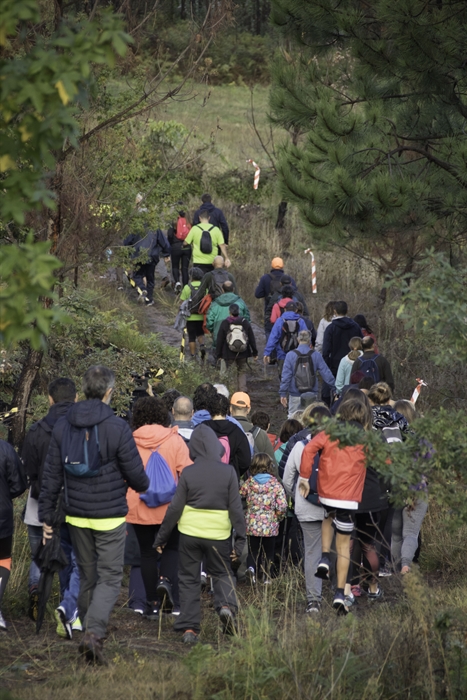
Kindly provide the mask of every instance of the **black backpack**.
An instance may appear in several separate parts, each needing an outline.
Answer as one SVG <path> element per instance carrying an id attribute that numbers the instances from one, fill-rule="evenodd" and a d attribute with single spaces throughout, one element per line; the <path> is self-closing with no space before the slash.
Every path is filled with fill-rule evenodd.
<path id="1" fill-rule="evenodd" d="M 281 277 L 276 276 L 269 273 L 270 280 L 270 289 L 268 297 L 268 302 L 274 294 L 275 294 L 280 293 L 281 287 L 282 287 L 281 282 Z M 279 294 L 279 298 L 280 298 L 280 294 Z"/>
<path id="2" fill-rule="evenodd" d="M 191 294 L 190 299 L 187 301 L 191 302 L 199 290 L 199 286 L 198 288 L 193 287 L 193 286 L 189 281 L 188 284 Z M 196 304 L 193 306 L 189 306 L 190 311 L 190 315 L 193 314 L 199 314 L 199 305 L 201 300 Z"/>
<path id="3" fill-rule="evenodd" d="M 78 427 L 71 424 L 65 419 L 62 435 L 61 444 L 61 453 L 62 463 L 66 472 L 75 477 L 89 477 L 96 476 L 99 472 L 102 462 L 97 425 L 86 427 Z"/>
<path id="4" fill-rule="evenodd" d="M 229 274 L 226 270 L 222 269 L 216 269 L 211 272 L 211 278 L 210 293 L 213 300 L 224 294 L 223 286 L 224 282 L 229 281 Z"/>
<path id="5" fill-rule="evenodd" d="M 280 339 L 280 346 L 286 353 L 297 348 L 299 344 L 298 339 L 298 334 L 300 329 L 299 320 L 288 319 L 283 321 Z"/>
<path id="6" fill-rule="evenodd" d="M 376 385 L 380 380 L 380 375 L 378 366 L 375 360 L 378 356 L 377 354 L 372 358 L 364 359 L 360 358 L 360 366 L 357 371 L 363 372 L 364 375 L 371 378 Z"/>
<path id="7" fill-rule="evenodd" d="M 202 235 L 200 241 L 200 249 L 201 253 L 206 254 L 212 254 L 213 248 L 212 239 L 210 233 L 215 226 L 211 226 L 210 228 L 202 231 Z"/>
<path id="8" fill-rule="evenodd" d="M 316 380 L 316 376 L 312 359 L 313 352 L 312 348 L 308 353 L 302 353 L 298 350 L 294 350 L 294 352 L 297 356 L 294 369 L 294 377 L 297 390 L 301 393 L 310 392 L 314 391 Z"/>

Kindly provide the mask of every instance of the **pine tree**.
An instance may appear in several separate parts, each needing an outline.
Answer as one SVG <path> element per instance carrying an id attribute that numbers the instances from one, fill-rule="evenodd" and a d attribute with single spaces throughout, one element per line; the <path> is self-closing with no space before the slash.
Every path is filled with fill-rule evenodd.
<path id="1" fill-rule="evenodd" d="M 416 259 L 430 246 L 451 252 L 461 247 L 467 235 L 467 3 L 462 0 L 372 0 L 371 4 L 358 0 L 272 0 L 272 22 L 279 27 L 283 38 L 282 54 L 274 66 L 271 102 L 272 120 L 288 129 L 298 126 L 304 135 L 297 145 L 288 143 L 283 147 L 278 168 L 283 197 L 296 204 L 315 242 L 335 243 L 355 252 L 378 258 L 381 271 L 404 269 L 410 272 Z"/>

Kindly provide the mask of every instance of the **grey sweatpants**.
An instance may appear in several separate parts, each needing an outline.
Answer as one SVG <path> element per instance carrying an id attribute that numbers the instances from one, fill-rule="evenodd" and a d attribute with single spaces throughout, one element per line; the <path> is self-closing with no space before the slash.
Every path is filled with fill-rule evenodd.
<path id="1" fill-rule="evenodd" d="M 80 589 L 78 599 L 78 612 L 85 631 L 94 633 L 100 638 L 105 636 L 109 617 L 119 595 L 123 573 L 125 539 L 126 535 L 126 522 L 114 529 L 107 531 L 100 531 L 68 525 L 71 539 L 78 564 L 80 579 Z"/>
<path id="2" fill-rule="evenodd" d="M 238 605 L 235 587 L 235 580 L 230 563 L 230 556 L 232 549 L 232 541 L 231 537 L 225 540 L 213 540 L 194 537 L 180 533 L 179 546 L 179 570 L 180 616 L 175 620 L 174 630 L 185 631 L 189 629 L 199 633 L 201 623 L 201 586 L 200 577 L 202 560 L 205 565 L 205 570 L 213 579 L 214 607 L 218 613 L 223 606 L 228 606 L 235 615 Z"/>
<path id="3" fill-rule="evenodd" d="M 392 528 L 391 554 L 397 568 L 411 565 L 418 546 L 418 537 L 422 523 L 427 511 L 428 505 L 428 501 L 421 499 L 417 499 L 412 510 L 408 511 L 406 507 L 402 509 L 396 509 L 394 513 Z"/>
<path id="4" fill-rule="evenodd" d="M 322 543 L 321 539 L 322 521 L 304 521 L 299 523 L 303 532 L 304 550 L 304 566 L 306 589 L 307 603 L 313 602 L 321 600 L 322 588 L 322 580 L 316 577 L 315 573 L 322 554 Z"/>

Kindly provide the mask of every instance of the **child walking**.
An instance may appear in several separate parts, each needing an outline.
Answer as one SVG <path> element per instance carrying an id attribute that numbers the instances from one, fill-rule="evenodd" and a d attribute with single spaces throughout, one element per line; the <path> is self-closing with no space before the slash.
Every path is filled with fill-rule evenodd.
<path id="1" fill-rule="evenodd" d="M 247 575 L 252 583 L 256 583 L 256 578 L 258 574 L 262 575 L 264 584 L 270 583 L 269 576 L 270 568 L 274 559 L 275 539 L 279 532 L 279 523 L 285 517 L 287 509 L 287 502 L 285 490 L 277 478 L 272 475 L 275 470 L 272 460 L 266 453 L 260 453 L 254 456 L 249 470 L 250 476 L 240 489 L 240 495 L 246 499 L 247 508 L 246 513 L 246 531 L 248 543 Z"/>

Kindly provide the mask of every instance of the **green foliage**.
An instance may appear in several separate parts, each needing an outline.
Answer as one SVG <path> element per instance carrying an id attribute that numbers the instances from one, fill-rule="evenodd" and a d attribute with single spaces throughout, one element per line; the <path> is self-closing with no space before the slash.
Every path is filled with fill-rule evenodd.
<path id="1" fill-rule="evenodd" d="M 24 243 L 1 246 L 0 265 L 0 343 L 7 346 L 27 339 L 33 348 L 44 347 L 45 338 L 48 334 L 52 323 L 66 323 L 67 317 L 63 310 L 51 303 L 56 297 L 51 291 L 54 284 L 54 271 L 61 267 L 61 263 L 54 257 L 49 254 L 50 242 L 35 243 L 31 233 Z"/>
<path id="2" fill-rule="evenodd" d="M 0 201 L 0 217 L 5 221 L 12 219 L 20 224 L 24 223 L 26 211 L 44 205 L 54 207 L 53 195 L 47 185 L 46 179 L 54 169 L 58 151 L 67 143 L 76 145 L 79 132 L 79 125 L 75 115 L 77 105 L 86 103 L 92 63 L 113 65 L 116 54 L 122 57 L 131 38 L 122 31 L 120 20 L 109 11 L 102 11 L 97 21 L 82 20 L 71 23 L 62 22 L 56 33 L 49 38 L 38 35 L 35 44 L 27 51 L 0 55 L 0 170 L 1 186 L 5 194 Z M 8 37 L 16 33 L 19 23 L 26 18 L 35 22 L 40 20 L 39 6 L 29 0 L 19 0 L 14 3 L 9 1 L 0 24 L 0 44 L 7 45 Z"/>
<path id="3" fill-rule="evenodd" d="M 284 197 L 297 205 L 315 241 L 332 241 L 358 252 L 374 254 L 382 271 L 400 269 L 409 270 L 428 244 L 443 249 L 448 243 L 464 241 L 467 222 L 467 186 L 465 118 L 467 113 L 464 59 L 467 48 L 467 5 L 455 2 L 435 3 L 376 0 L 364 12 L 358 0 L 324 3 L 289 0 L 272 0 L 272 17 L 288 45 L 273 68 L 272 113 L 275 123 L 304 132 L 297 145 L 285 144 L 280 155 L 279 174 Z"/>

